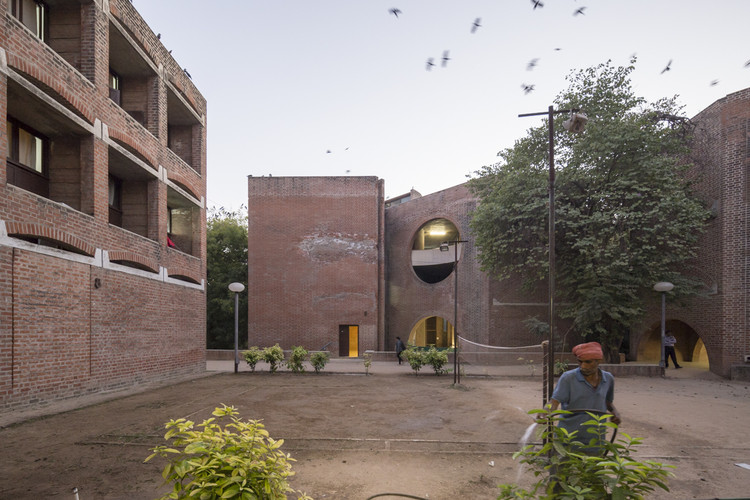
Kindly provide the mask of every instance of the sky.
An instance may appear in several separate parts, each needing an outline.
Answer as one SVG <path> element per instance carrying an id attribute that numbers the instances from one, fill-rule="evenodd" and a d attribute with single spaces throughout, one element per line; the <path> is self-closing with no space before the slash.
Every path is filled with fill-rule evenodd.
<path id="1" fill-rule="evenodd" d="M 566 75 L 611 60 L 614 65 L 628 65 L 633 54 L 638 58 L 632 77 L 634 92 L 650 101 L 675 96 L 690 118 L 720 98 L 750 86 L 750 45 L 746 37 L 750 0 L 542 0 L 536 9 L 532 0 L 234 0 L 212 3 L 201 0 L 132 0 L 135 7 L 207 99 L 208 169 L 207 206 L 236 210 L 247 203 L 247 176 L 375 176 L 384 180 L 386 199 L 414 190 L 427 195 L 465 182 L 470 174 L 497 161 L 497 152 L 510 147 L 531 128 L 543 125 L 543 117 L 518 118 L 519 114 L 546 111 L 557 95 L 568 87 Z M 433 58 L 434 65 L 428 70 L 427 59 Z M 522 86 L 534 85 L 528 94 Z M 443 67 L 445 50 L 449 58 Z"/>

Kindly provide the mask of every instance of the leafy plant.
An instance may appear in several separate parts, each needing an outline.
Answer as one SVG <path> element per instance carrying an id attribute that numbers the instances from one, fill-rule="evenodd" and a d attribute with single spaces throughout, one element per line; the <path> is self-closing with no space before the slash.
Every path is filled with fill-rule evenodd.
<path id="1" fill-rule="evenodd" d="M 555 425 L 547 426 L 542 435 L 544 445 L 528 445 L 513 455 L 514 460 L 520 457 L 520 463 L 529 465 L 535 477 L 541 477 L 528 491 L 514 484 L 502 484 L 498 500 L 515 499 L 533 499 L 548 500 L 559 499 L 592 500 L 609 499 L 613 500 L 638 499 L 659 488 L 668 492 L 667 479 L 674 475 L 670 470 L 673 466 L 650 460 L 639 462 L 631 455 L 643 440 L 622 433 L 615 443 L 604 439 L 593 441 L 578 436 L 578 430 L 571 433 Z M 609 430 L 617 429 L 617 425 L 607 421 L 608 416 L 589 413 L 591 419 L 583 424 L 592 436 L 603 436 Z M 559 410 L 552 412 L 538 408 L 528 414 L 541 414 L 555 422 L 571 412 Z M 591 450 L 592 445 L 601 452 L 597 455 L 586 454 L 583 449 Z"/>
<path id="2" fill-rule="evenodd" d="M 329 353 L 325 351 L 317 351 L 312 353 L 310 357 L 310 361 L 316 373 L 318 373 L 323 370 L 323 369 L 329 360 Z"/>
<path id="3" fill-rule="evenodd" d="M 263 351 L 263 360 L 269 364 L 269 369 L 271 373 L 275 373 L 277 371 L 278 367 L 284 359 L 284 354 L 281 348 L 278 343 L 271 347 L 266 347 Z"/>
<path id="4" fill-rule="evenodd" d="M 569 363 L 566 361 L 561 360 L 557 360 L 554 364 L 553 371 L 554 375 L 560 375 L 569 369 Z"/>
<path id="5" fill-rule="evenodd" d="M 536 368 L 534 359 L 528 359 L 521 357 L 517 358 L 517 360 L 521 362 L 529 368 L 531 373 L 531 377 L 535 375 Z"/>
<path id="6" fill-rule="evenodd" d="M 369 370 L 372 364 L 372 356 L 370 353 L 366 353 L 363 355 L 363 359 L 366 372 L 364 374 L 369 375 Z"/>
<path id="7" fill-rule="evenodd" d="M 242 352 L 243 357 L 253 372 L 255 371 L 256 364 L 263 359 L 263 352 L 256 346 L 252 346 L 247 350 Z"/>
<path id="8" fill-rule="evenodd" d="M 298 346 L 292 346 L 292 350 L 289 358 L 286 362 L 286 366 L 294 373 L 299 373 L 304 372 L 304 367 L 303 362 L 307 359 L 308 351 L 304 347 Z"/>
<path id="9" fill-rule="evenodd" d="M 437 350 L 435 347 L 431 347 L 424 355 L 424 364 L 431 365 L 433 368 L 436 375 L 438 375 L 448 372 L 443 368 L 448 362 L 448 356 L 446 352 Z"/>
<path id="10" fill-rule="evenodd" d="M 197 425 L 186 419 L 169 420 L 166 424 L 165 440 L 171 443 L 167 446 L 156 446 L 146 462 L 159 455 L 168 461 L 162 472 L 166 484 L 171 483 L 174 489 L 161 500 L 191 498 L 206 500 L 223 499 L 242 499 L 275 500 L 286 499 L 288 493 L 298 494 L 298 499 L 311 500 L 308 496 L 292 489 L 288 483 L 288 478 L 294 474 L 291 463 L 295 460 L 280 450 L 284 440 L 273 440 L 258 420 L 242 421 L 236 408 L 223 406 L 212 411 L 214 418 L 210 418 Z"/>
<path id="11" fill-rule="evenodd" d="M 403 350 L 402 356 L 406 358 L 410 366 L 414 371 L 416 376 L 421 368 L 425 363 L 425 356 L 423 351 L 419 350 L 414 346 L 410 345 L 404 352 Z"/>

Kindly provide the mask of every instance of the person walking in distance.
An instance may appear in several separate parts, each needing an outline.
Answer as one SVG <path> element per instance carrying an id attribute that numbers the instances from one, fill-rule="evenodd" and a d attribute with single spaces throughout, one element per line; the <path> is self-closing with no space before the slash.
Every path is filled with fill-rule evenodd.
<path id="1" fill-rule="evenodd" d="M 671 357 L 675 369 L 683 368 L 677 363 L 675 348 L 676 340 L 671 331 L 667 330 L 665 333 L 664 344 L 664 348 L 665 352 L 664 356 L 665 360 L 665 367 L 668 368 L 669 366 L 669 358 Z"/>
<path id="2" fill-rule="evenodd" d="M 401 365 L 402 363 L 402 359 L 401 355 L 404 350 L 406 349 L 404 344 L 398 335 L 396 338 L 396 344 L 395 348 L 398 360 L 398 364 Z"/>

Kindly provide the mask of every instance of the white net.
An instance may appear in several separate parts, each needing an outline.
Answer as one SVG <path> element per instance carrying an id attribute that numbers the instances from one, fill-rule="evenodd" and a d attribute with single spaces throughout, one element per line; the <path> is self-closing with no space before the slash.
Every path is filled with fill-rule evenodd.
<path id="1" fill-rule="evenodd" d="M 545 361 L 543 344 L 516 346 L 498 346 L 481 344 L 459 336 L 458 350 L 459 354 L 458 359 L 465 372 L 485 371 L 488 375 L 529 376 L 542 376 Z"/>

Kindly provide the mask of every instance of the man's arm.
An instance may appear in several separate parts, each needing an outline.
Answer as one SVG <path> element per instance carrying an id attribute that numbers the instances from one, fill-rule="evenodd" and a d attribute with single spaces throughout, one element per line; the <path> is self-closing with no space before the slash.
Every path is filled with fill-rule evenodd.
<path id="1" fill-rule="evenodd" d="M 612 415 L 613 415 L 611 419 L 612 422 L 618 425 L 621 423 L 621 418 L 618 411 L 617 410 L 614 405 L 613 402 L 607 402 L 607 408 Z"/>

